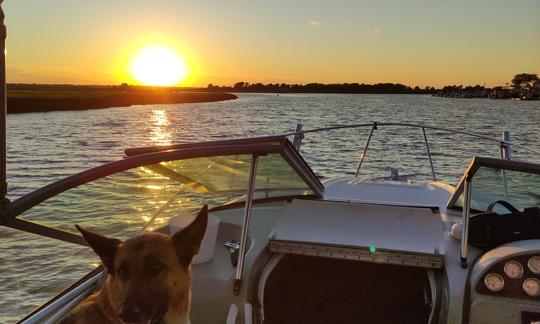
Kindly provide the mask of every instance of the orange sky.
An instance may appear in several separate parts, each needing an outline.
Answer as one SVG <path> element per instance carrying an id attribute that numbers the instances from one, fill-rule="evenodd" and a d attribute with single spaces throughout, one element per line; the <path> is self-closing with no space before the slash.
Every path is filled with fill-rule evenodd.
<path id="1" fill-rule="evenodd" d="M 187 59 L 192 75 L 181 85 L 188 86 L 205 86 L 209 83 L 230 85 L 238 81 L 273 83 L 289 83 L 398 82 L 413 86 L 458 84 L 505 85 L 517 72 L 540 73 L 540 0 L 504 1 L 500 0 L 452 1 L 400 1 L 396 0 L 374 1 L 220 1 L 126 0 L 108 1 L 96 0 L 89 2 L 62 0 L 6 0 L 3 5 L 8 29 L 8 82 L 98 84 L 136 83 L 127 71 L 130 60 L 141 49 L 151 44 L 164 45 L 173 49 Z"/>

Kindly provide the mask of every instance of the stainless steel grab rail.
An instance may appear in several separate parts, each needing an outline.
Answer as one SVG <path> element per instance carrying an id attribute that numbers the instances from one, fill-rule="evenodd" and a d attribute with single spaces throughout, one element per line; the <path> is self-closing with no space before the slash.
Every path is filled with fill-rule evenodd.
<path id="1" fill-rule="evenodd" d="M 502 140 L 483 134 L 468 131 L 422 124 L 410 123 L 387 123 L 371 122 L 373 123 L 368 123 L 345 125 L 339 125 L 321 128 L 306 130 L 302 130 L 302 128 L 297 126 L 296 130 L 292 132 L 281 134 L 284 136 L 293 136 L 296 138 L 304 138 L 305 134 L 322 132 L 343 129 L 349 129 L 365 127 L 372 127 L 362 153 L 360 156 L 360 160 L 356 172 L 356 176 L 358 176 L 373 134 L 374 130 L 382 126 L 392 126 L 418 128 L 422 130 L 423 135 L 431 170 L 433 180 L 437 181 L 436 173 L 434 168 L 432 156 L 426 132 L 426 129 L 436 130 L 445 132 L 465 135 L 498 143 L 501 152 L 501 156 L 506 159 L 509 159 L 510 155 L 510 145 L 540 155 L 540 151 L 535 150 L 523 145 L 511 143 L 510 138 L 510 133 L 505 131 Z M 296 147 L 298 151 L 300 147 L 300 142 L 298 142 Z"/>

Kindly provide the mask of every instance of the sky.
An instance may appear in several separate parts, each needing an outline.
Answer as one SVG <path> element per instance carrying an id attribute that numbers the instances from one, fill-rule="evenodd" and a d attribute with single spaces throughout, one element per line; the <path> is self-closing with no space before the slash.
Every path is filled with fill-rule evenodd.
<path id="1" fill-rule="evenodd" d="M 382 82 L 403 83 L 411 86 L 476 85 L 494 86 L 507 84 L 515 74 L 524 72 L 540 74 L 540 0 L 517 0 L 513 1 L 491 0 L 361 0 L 347 1 L 289 0 L 285 1 L 239 0 L 154 0 L 150 1 L 128 0 L 5 0 L 3 4 L 8 31 L 7 50 L 7 81 L 13 83 L 130 84 L 135 82 L 127 71 L 129 63 L 137 52 L 150 44 L 164 44 L 186 59 L 191 73 L 182 86 L 231 85 L 238 81 L 270 83 L 353 83 L 375 83 Z"/>

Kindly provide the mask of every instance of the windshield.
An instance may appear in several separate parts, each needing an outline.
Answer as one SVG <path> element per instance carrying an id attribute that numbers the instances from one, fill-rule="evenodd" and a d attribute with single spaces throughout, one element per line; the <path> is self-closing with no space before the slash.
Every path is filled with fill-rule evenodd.
<path id="1" fill-rule="evenodd" d="M 482 212 L 486 210 L 490 204 L 498 200 L 503 200 L 508 202 L 518 209 L 540 206 L 540 173 L 534 173 L 534 169 L 526 168 L 519 168 L 523 163 L 490 159 L 490 160 L 498 162 L 487 165 L 481 162 L 472 165 L 466 173 L 472 176 L 471 185 L 471 209 L 477 212 Z M 463 204 L 463 179 L 456 191 L 458 196 L 453 206 L 451 200 L 449 204 L 449 208 L 455 207 L 462 208 Z M 494 206 L 494 211 L 498 213 L 507 213 L 508 211 L 499 204 Z M 534 166 L 528 162 L 527 166 Z"/>

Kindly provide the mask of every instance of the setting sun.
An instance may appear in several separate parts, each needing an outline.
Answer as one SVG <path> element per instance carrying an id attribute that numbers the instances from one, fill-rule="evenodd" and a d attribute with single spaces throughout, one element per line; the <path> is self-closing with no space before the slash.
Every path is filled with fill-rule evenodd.
<path id="1" fill-rule="evenodd" d="M 166 47 L 150 47 L 142 50 L 134 57 L 130 71 L 133 77 L 142 84 L 156 86 L 171 86 L 176 85 L 184 81 L 189 76 L 189 69 L 185 59 L 172 50 Z"/>

